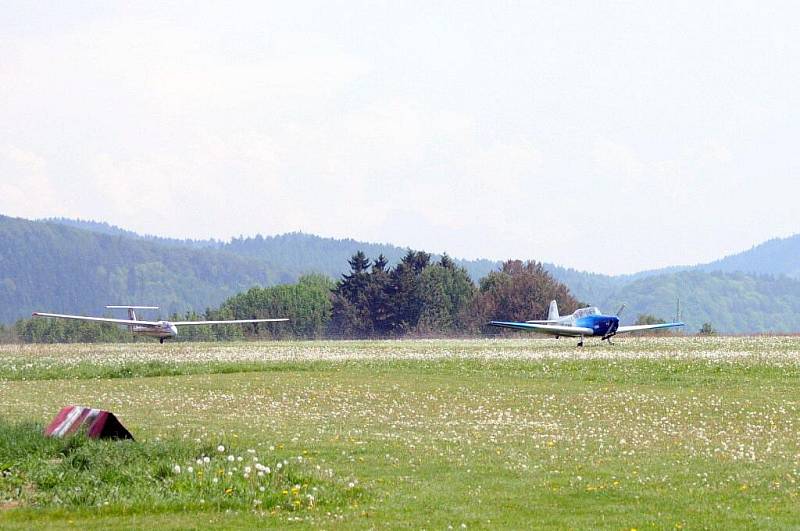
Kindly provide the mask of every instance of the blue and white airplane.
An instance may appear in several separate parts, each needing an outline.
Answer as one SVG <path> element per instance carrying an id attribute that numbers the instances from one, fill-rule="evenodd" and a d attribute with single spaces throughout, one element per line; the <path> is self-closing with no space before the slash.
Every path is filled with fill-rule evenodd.
<path id="1" fill-rule="evenodd" d="M 597 307 L 587 307 L 578 309 L 570 315 L 561 317 L 558 311 L 557 304 L 554 299 L 549 305 L 548 319 L 519 322 L 491 321 L 488 325 L 504 328 L 530 331 L 554 335 L 557 339 L 562 336 L 569 337 L 580 337 L 578 347 L 583 347 L 585 337 L 598 337 L 611 343 L 611 338 L 617 334 L 631 332 L 684 326 L 684 322 L 676 322 L 646 325 L 619 326 L 619 317 L 624 308 L 624 304 L 615 315 L 603 315 Z"/>

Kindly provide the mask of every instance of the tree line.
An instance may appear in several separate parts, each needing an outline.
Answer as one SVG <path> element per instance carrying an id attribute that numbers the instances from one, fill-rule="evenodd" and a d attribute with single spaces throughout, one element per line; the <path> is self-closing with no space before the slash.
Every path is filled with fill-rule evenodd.
<path id="1" fill-rule="evenodd" d="M 284 339 L 355 338 L 392 338 L 410 336 L 468 336 L 503 333 L 484 324 L 491 319 L 518 320 L 541 318 L 546 314 L 548 301 L 556 299 L 564 310 L 571 311 L 579 305 L 565 286 L 556 280 L 537 262 L 508 261 L 475 284 L 465 269 L 456 264 L 447 254 L 435 261 L 427 252 L 409 250 L 393 268 L 382 254 L 372 260 L 360 250 L 349 259 L 350 270 L 335 282 L 322 274 L 304 274 L 297 283 L 266 287 L 255 287 L 227 299 L 216 309 L 169 316 L 169 320 L 208 320 L 288 317 L 288 323 L 183 327 L 177 340 L 217 340 L 259 338 Z M 0 339 L 30 342 L 88 342 L 149 340 L 134 337 L 123 327 L 76 321 L 31 318 L 19 320 L 12 328 L 0 331 Z"/>

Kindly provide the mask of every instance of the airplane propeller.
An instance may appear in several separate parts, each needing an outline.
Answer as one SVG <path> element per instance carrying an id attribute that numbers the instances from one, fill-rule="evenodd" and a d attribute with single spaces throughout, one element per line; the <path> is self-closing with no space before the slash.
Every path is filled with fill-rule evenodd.
<path id="1" fill-rule="evenodd" d="M 619 318 L 623 312 L 626 306 L 625 304 L 622 304 L 616 313 L 617 320 L 616 323 L 612 324 L 603 336 L 601 340 L 608 340 L 610 344 L 610 339 L 616 334 L 619 327 Z"/>
<path id="2" fill-rule="evenodd" d="M 619 321 L 617 321 L 611 325 L 604 335 L 603 334 L 602 340 L 610 340 L 616 334 L 619 327 Z"/>

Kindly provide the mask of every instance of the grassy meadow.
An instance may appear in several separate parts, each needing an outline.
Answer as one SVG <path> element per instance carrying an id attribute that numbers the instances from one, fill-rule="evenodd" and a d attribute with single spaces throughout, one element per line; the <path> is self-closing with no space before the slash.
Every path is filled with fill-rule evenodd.
<path id="1" fill-rule="evenodd" d="M 590 342 L 581 350 L 571 340 L 525 339 L 344 342 L 195 343 L 99 345 L 3 345 L 0 349 L 0 528 L 232 528 L 241 526 L 342 529 L 393 528 L 606 528 L 611 529 L 800 528 L 800 337 L 723 338 L 624 338 L 611 345 Z M 70 403 L 112 410 L 135 436 L 137 441 L 44 440 L 38 433 L 62 406 Z"/>

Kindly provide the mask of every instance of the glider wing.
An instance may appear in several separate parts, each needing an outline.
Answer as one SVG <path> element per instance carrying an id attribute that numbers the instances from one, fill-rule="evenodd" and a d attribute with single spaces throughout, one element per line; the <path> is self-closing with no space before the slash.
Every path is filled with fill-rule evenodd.
<path id="1" fill-rule="evenodd" d="M 113 324 L 130 325 L 150 327 L 161 326 L 159 322 L 151 321 L 142 321 L 126 319 L 119 319 L 99 317 L 93 317 L 73 315 L 63 314 L 56 314 L 35 312 L 31 315 L 35 317 L 42 317 L 66 319 L 108 323 Z"/>
<path id="2" fill-rule="evenodd" d="M 170 323 L 176 326 L 199 325 L 210 325 L 233 324 L 255 323 L 268 322 L 281 322 L 288 321 L 288 318 L 279 318 L 277 319 L 258 319 L 236 320 L 199 321 L 186 321 L 172 322 Z"/>

